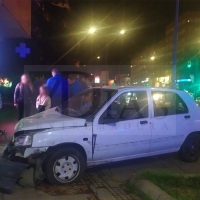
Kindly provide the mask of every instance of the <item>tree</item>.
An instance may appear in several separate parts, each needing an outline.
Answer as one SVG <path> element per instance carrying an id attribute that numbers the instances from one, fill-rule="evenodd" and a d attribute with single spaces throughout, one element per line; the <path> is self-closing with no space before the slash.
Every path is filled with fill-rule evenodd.
<path id="1" fill-rule="evenodd" d="M 68 45 L 66 45 L 67 41 L 66 38 L 69 33 L 69 28 L 68 24 L 70 8 L 69 5 L 68 0 L 32 0 L 32 37 L 36 45 L 38 57 L 40 58 L 40 64 L 51 64 L 55 62 L 61 55 Z"/>

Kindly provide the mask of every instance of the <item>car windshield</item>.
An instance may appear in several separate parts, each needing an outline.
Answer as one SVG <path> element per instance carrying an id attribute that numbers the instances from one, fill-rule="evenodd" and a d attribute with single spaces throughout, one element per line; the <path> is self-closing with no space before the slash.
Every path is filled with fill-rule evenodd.
<path id="1" fill-rule="evenodd" d="M 64 115 L 67 115 L 73 117 L 88 117 L 88 116 L 96 114 L 102 107 L 104 105 L 111 99 L 114 94 L 116 94 L 117 90 L 109 89 L 98 88 L 94 88 L 92 89 L 88 89 L 76 95 L 71 98 L 61 106 L 57 107 L 56 110 Z"/>

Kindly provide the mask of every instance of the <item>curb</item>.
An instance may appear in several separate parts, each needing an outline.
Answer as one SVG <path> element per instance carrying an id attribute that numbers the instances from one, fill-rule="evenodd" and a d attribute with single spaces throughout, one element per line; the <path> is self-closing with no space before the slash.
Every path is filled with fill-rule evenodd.
<path id="1" fill-rule="evenodd" d="M 116 199 L 107 189 L 103 188 L 95 188 L 94 186 L 90 186 L 90 188 L 94 194 L 97 198 L 97 199 L 102 200 L 116 200 Z"/>
<path id="2" fill-rule="evenodd" d="M 137 188 L 144 194 L 150 196 L 152 200 L 177 200 L 173 197 L 172 197 L 164 191 L 157 186 L 151 182 L 147 180 L 135 180 L 135 179 L 133 176 L 130 180 L 130 183 L 134 185 Z"/>

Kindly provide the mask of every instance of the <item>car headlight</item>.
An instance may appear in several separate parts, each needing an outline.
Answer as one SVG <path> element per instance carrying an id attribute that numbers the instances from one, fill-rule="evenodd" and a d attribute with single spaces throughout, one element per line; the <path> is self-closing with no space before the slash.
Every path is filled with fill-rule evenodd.
<path id="1" fill-rule="evenodd" d="M 31 146 L 32 144 L 32 136 L 28 135 L 21 135 L 17 137 L 16 137 L 14 141 L 15 146 Z"/>

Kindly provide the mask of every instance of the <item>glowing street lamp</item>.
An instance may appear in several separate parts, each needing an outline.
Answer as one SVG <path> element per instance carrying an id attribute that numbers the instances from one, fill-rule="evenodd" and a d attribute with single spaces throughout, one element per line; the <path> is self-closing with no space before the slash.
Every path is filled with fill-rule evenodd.
<path id="1" fill-rule="evenodd" d="M 94 34 L 96 31 L 96 29 L 94 28 L 90 28 L 89 31 L 90 34 Z"/>
<path id="2" fill-rule="evenodd" d="M 100 56 L 97 56 L 97 59 L 100 59 Z"/>
<path id="3" fill-rule="evenodd" d="M 125 34 L 125 30 L 123 28 L 120 32 L 121 35 Z"/>
<path id="4" fill-rule="evenodd" d="M 152 55 L 151 60 L 154 61 L 155 59 L 154 55 L 153 57 Z"/>

